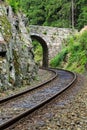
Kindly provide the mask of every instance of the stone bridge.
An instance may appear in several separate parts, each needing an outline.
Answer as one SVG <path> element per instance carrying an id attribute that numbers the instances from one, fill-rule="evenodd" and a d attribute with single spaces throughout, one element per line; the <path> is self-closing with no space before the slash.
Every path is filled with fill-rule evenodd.
<path id="1" fill-rule="evenodd" d="M 44 67 L 47 67 L 49 63 L 50 58 L 51 59 L 58 54 L 61 50 L 63 41 L 71 34 L 75 33 L 76 31 L 71 30 L 73 29 L 67 28 L 60 28 L 54 27 L 42 26 L 30 25 L 29 27 L 30 31 L 30 35 L 32 39 L 36 39 L 41 45 L 43 49 L 43 60 L 42 62 Z"/>

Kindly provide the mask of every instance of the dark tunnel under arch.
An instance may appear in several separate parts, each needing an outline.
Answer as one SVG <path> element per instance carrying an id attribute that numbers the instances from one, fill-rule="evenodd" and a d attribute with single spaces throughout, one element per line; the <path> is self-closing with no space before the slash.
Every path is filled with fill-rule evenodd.
<path id="1" fill-rule="evenodd" d="M 43 50 L 43 56 L 42 67 L 48 67 L 48 48 L 47 43 L 42 39 L 43 38 L 39 36 L 34 34 L 32 34 L 30 35 L 32 40 L 34 40 L 34 39 L 38 41 L 41 45 Z"/>

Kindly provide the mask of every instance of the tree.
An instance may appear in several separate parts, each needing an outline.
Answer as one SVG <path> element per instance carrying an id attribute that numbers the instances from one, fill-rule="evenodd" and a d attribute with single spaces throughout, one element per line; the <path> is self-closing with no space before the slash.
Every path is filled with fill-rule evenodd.
<path id="1" fill-rule="evenodd" d="M 49 26 L 66 27 L 72 27 L 72 28 L 74 27 L 80 29 L 86 24 L 87 24 L 87 0 L 5 0 L 8 1 L 13 8 L 14 12 L 16 12 L 16 11 L 21 9 L 26 15 L 28 17 L 30 25 L 31 24 L 47 25 Z"/>
<path id="2" fill-rule="evenodd" d="M 71 0 L 72 4 L 72 28 L 74 28 L 74 0 Z"/>

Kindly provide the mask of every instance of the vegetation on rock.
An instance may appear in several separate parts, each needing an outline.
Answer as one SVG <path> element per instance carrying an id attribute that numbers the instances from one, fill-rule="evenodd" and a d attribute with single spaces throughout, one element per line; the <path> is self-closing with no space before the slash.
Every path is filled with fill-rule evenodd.
<path id="1" fill-rule="evenodd" d="M 0 31 L 4 38 L 6 42 L 10 42 L 8 41 L 10 40 L 12 35 L 11 30 L 11 26 L 6 16 L 4 15 L 2 16 L 0 16 L 0 23 L 1 27 L 0 25 Z"/>
<path id="2" fill-rule="evenodd" d="M 25 24 L 27 22 L 26 19 L 22 13 L 14 11 L 16 12 L 15 13 L 13 12 L 11 7 L 3 1 L 0 1 L 0 90 L 6 90 L 12 88 L 13 88 L 14 84 L 16 86 L 21 86 L 26 84 L 30 84 L 30 82 L 34 79 L 35 79 L 36 74 L 37 70 L 37 66 L 35 63 L 33 56 L 33 51 L 31 43 L 31 40 Z M 15 9 L 15 8 L 17 5 L 13 8 Z M 8 1 L 11 2 L 13 1 Z M 23 46 L 24 44 L 24 48 Z"/>

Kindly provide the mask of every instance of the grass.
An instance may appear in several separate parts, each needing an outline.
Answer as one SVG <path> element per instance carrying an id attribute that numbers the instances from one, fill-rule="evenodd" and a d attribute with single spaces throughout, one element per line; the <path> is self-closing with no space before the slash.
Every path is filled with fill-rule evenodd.
<path id="1" fill-rule="evenodd" d="M 50 65 L 53 67 L 57 67 L 66 69 L 80 73 L 84 73 L 86 71 L 87 59 L 87 31 L 84 31 L 81 35 L 80 33 L 68 38 L 66 41 L 66 42 L 61 52 L 57 55 L 51 60 Z"/>

